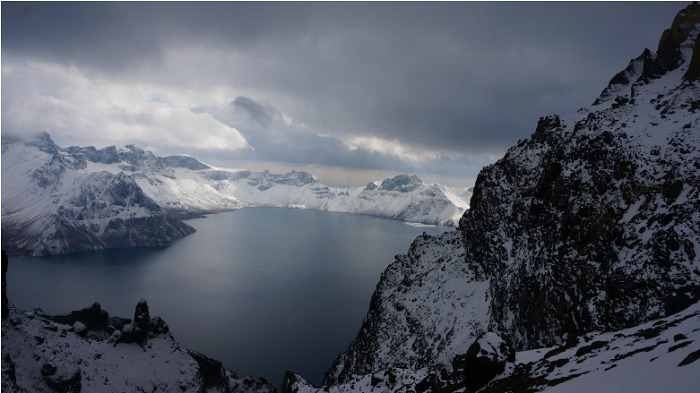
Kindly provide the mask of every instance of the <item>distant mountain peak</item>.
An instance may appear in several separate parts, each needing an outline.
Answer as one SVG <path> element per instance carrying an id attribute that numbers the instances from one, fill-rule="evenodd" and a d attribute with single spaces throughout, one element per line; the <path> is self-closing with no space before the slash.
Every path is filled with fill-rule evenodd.
<path id="1" fill-rule="evenodd" d="M 423 184 L 423 181 L 414 174 L 412 175 L 407 175 L 403 174 L 385 179 L 381 184 L 379 188 L 380 190 L 406 192 L 410 192 L 414 190 Z"/>
<path id="2" fill-rule="evenodd" d="M 593 106 L 597 106 L 612 100 L 617 100 L 613 105 L 621 105 L 635 98 L 634 86 L 648 83 L 665 75 L 687 64 L 682 80 L 695 80 L 700 78 L 700 48 L 696 39 L 700 30 L 700 4 L 694 2 L 685 9 L 680 11 L 675 18 L 670 28 L 662 33 L 656 53 L 646 48 L 640 56 L 632 60 L 626 68 L 614 76 L 598 98 L 594 101 Z"/>

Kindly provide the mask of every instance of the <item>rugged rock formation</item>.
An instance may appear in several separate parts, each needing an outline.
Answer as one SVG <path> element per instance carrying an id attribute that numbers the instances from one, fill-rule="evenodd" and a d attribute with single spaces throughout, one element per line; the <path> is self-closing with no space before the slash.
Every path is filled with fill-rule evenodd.
<path id="1" fill-rule="evenodd" d="M 232 393 L 277 393 L 274 388 L 266 379 L 247 377 L 239 379 L 235 373 L 225 370 L 221 363 L 202 354 L 180 348 L 163 320 L 158 317 L 151 318 L 146 301 L 142 299 L 136 306 L 134 320 L 110 316 L 97 302 L 88 308 L 61 315 L 47 315 L 39 309 L 23 312 L 9 308 L 9 316 L 2 319 L 2 392 L 42 392 L 46 391 L 67 392 L 137 391 L 225 392 Z"/>
<path id="2" fill-rule="evenodd" d="M 562 344 L 588 332 L 620 330 L 675 313 L 700 300 L 700 271 L 698 267 L 700 244 L 700 86 L 689 74 L 700 25 L 700 7 L 695 3 L 680 13 L 670 33 L 666 33 L 656 54 L 646 51 L 613 79 L 592 107 L 569 117 L 552 116 L 541 119 L 533 135 L 510 149 L 502 159 L 479 174 L 470 206 L 456 231 L 437 237 L 418 237 L 406 256 L 400 256 L 383 274 L 360 332 L 347 351 L 339 356 L 324 380 L 324 386 L 332 386 L 386 369 L 444 369 L 451 374 L 455 357 L 465 353 L 471 343 L 484 331 L 497 332 L 510 346 L 523 350 Z"/>
<path id="3" fill-rule="evenodd" d="M 426 393 L 480 392 L 486 393 L 579 392 L 616 392 L 633 390 L 637 392 L 650 393 L 662 391 L 695 392 L 700 381 L 695 365 L 700 364 L 700 302 L 677 314 L 625 330 L 604 333 L 593 332 L 573 338 L 560 346 L 517 352 L 514 358 L 506 350 L 499 350 L 500 345 L 479 345 L 480 349 L 489 348 L 481 359 L 498 367 L 495 378 L 486 381 L 493 373 L 485 378 L 479 373 L 465 372 L 465 354 L 456 357 L 452 372 L 444 368 L 430 369 L 389 368 L 362 375 L 352 375 L 344 382 L 316 388 L 295 373 L 287 372 L 283 384 L 283 393 L 369 393 L 373 392 Z M 502 370 L 499 365 L 506 360 Z"/>

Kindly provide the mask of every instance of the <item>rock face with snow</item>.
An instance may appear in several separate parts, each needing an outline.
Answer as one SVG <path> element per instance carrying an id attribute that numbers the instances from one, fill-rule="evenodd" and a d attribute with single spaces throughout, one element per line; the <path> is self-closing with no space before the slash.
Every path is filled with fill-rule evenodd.
<path id="1" fill-rule="evenodd" d="M 106 172 L 85 172 L 85 163 L 81 156 L 67 154 L 56 146 L 46 132 L 33 139 L 22 141 L 2 140 L 3 185 L 2 190 L 2 246 L 10 255 L 55 255 L 106 248 L 141 246 L 166 246 L 173 240 L 193 233 L 194 229 L 165 213 L 151 198 L 147 197 L 132 178 L 123 174 L 113 174 Z"/>
<path id="2" fill-rule="evenodd" d="M 468 372 L 464 360 L 469 354 L 456 357 L 453 370 L 424 368 L 416 369 L 396 367 L 348 377 L 347 381 L 317 388 L 305 381 L 301 376 L 288 372 L 285 376 L 282 393 L 351 393 L 392 392 L 441 393 L 464 392 L 499 393 L 564 392 L 569 393 L 634 391 L 639 392 L 695 392 L 700 381 L 697 371 L 700 358 L 700 302 L 672 316 L 619 331 L 605 332 L 591 332 L 572 338 L 562 345 L 513 353 L 507 348 L 499 349 L 503 343 L 495 333 L 487 333 L 473 344 L 486 351 L 480 357 L 492 372 Z M 486 345 L 482 342 L 487 334 L 491 336 Z M 489 364 L 499 368 L 492 369 Z"/>
<path id="3" fill-rule="evenodd" d="M 436 237 L 418 237 L 406 256 L 400 256 L 383 274 L 360 332 L 347 351 L 338 357 L 324 379 L 324 386 L 335 386 L 382 370 L 440 368 L 453 373 L 454 361 L 485 331 L 495 332 L 511 346 L 523 350 L 562 344 L 586 332 L 624 329 L 675 313 L 700 300 L 700 112 L 700 87 L 696 77 L 697 37 L 700 30 L 700 7 L 696 3 L 680 13 L 655 54 L 648 50 L 614 78 L 592 106 L 568 117 L 552 116 L 541 119 L 534 134 L 511 148 L 503 158 L 479 173 L 470 208 L 461 220 L 457 231 Z"/>

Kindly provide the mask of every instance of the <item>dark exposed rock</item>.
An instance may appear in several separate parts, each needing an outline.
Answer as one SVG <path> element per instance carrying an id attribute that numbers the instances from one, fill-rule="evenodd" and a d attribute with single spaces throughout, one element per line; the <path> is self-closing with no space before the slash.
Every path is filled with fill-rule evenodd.
<path id="1" fill-rule="evenodd" d="M 169 334 L 169 328 L 162 319 L 158 317 L 154 318 L 150 317 L 148 305 L 144 299 L 141 299 L 135 309 L 133 322 L 124 325 L 117 342 L 126 343 L 137 343 L 142 346 L 145 345 L 148 339 L 161 334 Z"/>
<path id="2" fill-rule="evenodd" d="M 109 315 L 106 311 L 101 309 L 101 305 L 95 301 L 91 306 L 78 311 L 73 311 L 68 314 L 61 314 L 50 317 L 53 321 L 64 324 L 72 325 L 76 322 L 80 322 L 85 325 L 87 329 L 96 330 L 106 330 L 109 324 Z"/>
<path id="3" fill-rule="evenodd" d="M 286 371 L 283 380 L 281 387 L 281 393 L 296 393 L 294 389 L 294 386 L 298 381 L 296 374 L 290 371 Z"/>
<path id="4" fill-rule="evenodd" d="M 234 381 L 231 381 L 230 385 L 230 389 L 231 393 L 277 393 L 277 391 L 272 385 L 269 381 L 264 378 L 257 378 L 246 376 L 245 378 L 239 379 L 234 378 Z"/>
<path id="5" fill-rule="evenodd" d="M 3 391 L 16 392 L 27 392 L 17 385 L 16 366 L 9 353 L 3 352 L 2 357 L 2 376 L 1 374 L 2 382 L 2 387 Z"/>
<path id="6" fill-rule="evenodd" d="M 227 388 L 227 382 L 226 371 L 223 367 L 222 363 L 216 360 L 210 358 L 200 353 L 193 351 L 188 351 L 189 354 L 195 359 L 199 366 L 199 372 L 201 373 L 203 381 L 203 388 L 208 389 L 215 387 Z"/>
<path id="7" fill-rule="evenodd" d="M 700 359 L 700 350 L 698 350 L 691 353 L 684 358 L 678 365 L 680 367 L 691 364 Z"/>
<path id="8" fill-rule="evenodd" d="M 380 190 L 393 191 L 403 192 L 404 193 L 413 191 L 421 185 L 422 181 L 415 175 L 398 175 L 393 177 L 385 179 L 379 187 Z"/>
<path id="9" fill-rule="evenodd" d="M 505 371 L 506 362 L 515 363 L 515 350 L 507 345 L 497 334 L 488 332 L 481 335 L 470 347 L 466 354 L 455 358 L 453 362 L 453 368 L 456 373 L 461 373 L 465 386 L 470 391 L 475 391 L 486 385 L 491 380 Z"/>

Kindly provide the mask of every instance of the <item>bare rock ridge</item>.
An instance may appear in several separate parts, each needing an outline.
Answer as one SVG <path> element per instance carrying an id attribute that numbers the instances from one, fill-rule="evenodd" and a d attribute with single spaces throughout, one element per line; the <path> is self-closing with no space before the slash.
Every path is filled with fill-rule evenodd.
<path id="1" fill-rule="evenodd" d="M 417 237 L 406 256 L 398 256 L 383 274 L 371 301 L 370 309 L 355 340 L 326 374 L 322 388 L 345 390 L 352 384 L 381 370 L 443 370 L 451 376 L 457 360 L 483 332 L 495 332 L 512 348 L 523 351 L 577 342 L 577 337 L 594 332 L 619 331 L 678 313 L 700 300 L 700 208 L 700 93 L 693 61 L 700 25 L 700 6 L 696 2 L 678 14 L 670 30 L 665 31 L 656 54 L 647 50 L 614 78 L 592 106 L 566 118 L 557 115 L 541 118 L 533 135 L 510 149 L 503 158 L 479 173 L 470 204 L 456 231 L 436 237 Z M 297 377 L 295 386 L 307 386 Z"/>

